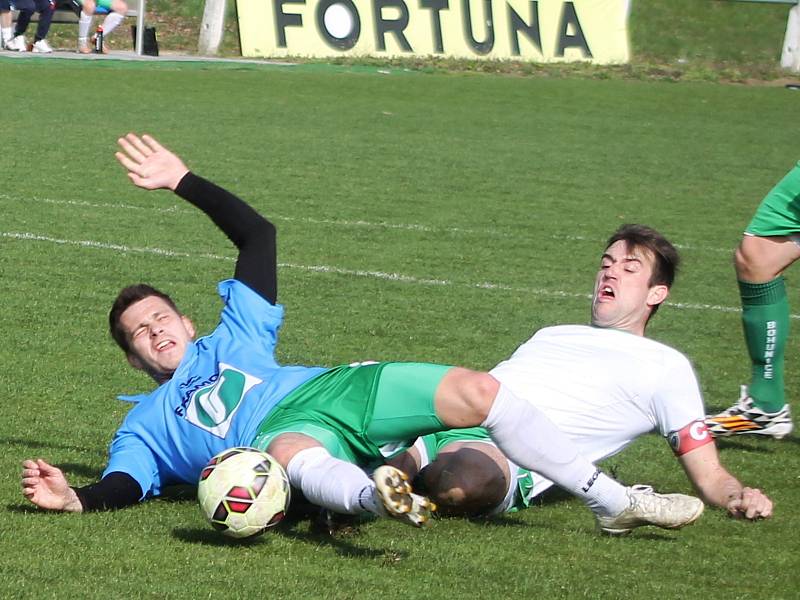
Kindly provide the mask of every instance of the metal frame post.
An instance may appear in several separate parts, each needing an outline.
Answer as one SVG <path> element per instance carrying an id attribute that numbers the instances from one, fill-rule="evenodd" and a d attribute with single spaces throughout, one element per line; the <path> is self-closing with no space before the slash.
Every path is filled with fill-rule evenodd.
<path id="1" fill-rule="evenodd" d="M 137 27 L 135 45 L 135 52 L 137 56 L 143 56 L 143 40 L 145 21 L 146 0 L 138 0 Z"/>

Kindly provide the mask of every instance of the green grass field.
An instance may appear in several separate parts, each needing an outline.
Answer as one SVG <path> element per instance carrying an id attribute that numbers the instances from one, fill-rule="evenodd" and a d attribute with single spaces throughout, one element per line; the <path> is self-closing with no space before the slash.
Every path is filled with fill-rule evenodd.
<path id="1" fill-rule="evenodd" d="M 61 61 L 0 60 L 1 99 L 4 110 L 0 242 L 3 417 L 0 421 L 1 598 L 381 597 L 386 598 L 797 598 L 800 458 L 796 435 L 784 441 L 740 439 L 719 444 L 726 465 L 748 483 L 766 489 L 777 505 L 772 521 L 739 523 L 714 510 L 683 532 L 639 531 L 627 539 L 603 539 L 594 532 L 592 516 L 576 501 L 561 498 L 493 523 L 443 519 L 424 532 L 387 522 L 365 524 L 356 534 L 327 537 L 312 533 L 308 519 L 244 545 L 227 542 L 206 526 L 192 498 L 155 501 L 113 513 L 78 515 L 42 514 L 25 503 L 19 490 L 20 461 L 39 456 L 61 466 L 76 486 L 94 481 L 105 464 L 107 444 L 127 409 L 114 395 L 150 389 L 150 381 L 129 368 L 105 332 L 107 309 L 121 285 L 143 280 L 168 290 L 204 333 L 215 325 L 219 307 L 214 284 L 232 273 L 235 250 L 205 217 L 166 192 L 146 193 L 131 186 L 113 158 L 116 137 L 130 130 L 152 133 L 185 158 L 191 168 L 235 192 L 273 219 L 280 231 L 281 300 L 288 308 L 279 351 L 283 361 L 328 365 L 366 359 L 412 359 L 490 368 L 544 324 L 587 321 L 590 286 L 604 239 L 621 222 L 644 222 L 659 228 L 681 246 L 686 263 L 669 305 L 653 321 L 652 336 L 684 350 L 695 364 L 710 408 L 728 406 L 747 376 L 731 253 L 758 200 L 800 157 L 796 124 L 799 94 L 781 88 L 657 82 L 519 78 L 337 67 L 223 67 L 165 64 L 155 67 Z M 689 486 L 663 439 L 650 435 L 605 465 L 623 481 L 688 493 Z M 799 383 L 795 338 L 789 346 L 787 383 L 791 398 Z M 789 273 L 790 297 L 797 298 L 796 279 Z"/>

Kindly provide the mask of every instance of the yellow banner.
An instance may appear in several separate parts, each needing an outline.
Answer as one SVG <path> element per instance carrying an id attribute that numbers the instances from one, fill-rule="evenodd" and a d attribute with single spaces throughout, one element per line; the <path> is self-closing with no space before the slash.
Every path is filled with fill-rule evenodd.
<path id="1" fill-rule="evenodd" d="M 240 36 L 243 54 L 250 57 L 312 57 L 361 56 L 382 57 L 429 56 L 477 59 L 509 59 L 539 62 L 586 61 L 602 64 L 627 62 L 629 58 L 627 27 L 630 0 L 237 0 Z"/>

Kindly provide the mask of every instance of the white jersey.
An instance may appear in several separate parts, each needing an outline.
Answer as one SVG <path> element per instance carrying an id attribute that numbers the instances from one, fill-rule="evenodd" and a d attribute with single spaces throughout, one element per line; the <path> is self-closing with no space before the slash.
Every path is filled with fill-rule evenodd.
<path id="1" fill-rule="evenodd" d="M 676 350 L 653 340 L 623 331 L 578 325 L 565 325 L 542 329 L 518 348 L 510 358 L 497 365 L 490 373 L 517 396 L 526 400 L 543 412 L 576 443 L 586 458 L 594 462 L 617 453 L 642 434 L 655 430 L 665 437 L 704 417 L 705 413 L 697 379 L 687 358 Z M 534 495 L 549 487 L 550 482 L 537 477 Z"/>

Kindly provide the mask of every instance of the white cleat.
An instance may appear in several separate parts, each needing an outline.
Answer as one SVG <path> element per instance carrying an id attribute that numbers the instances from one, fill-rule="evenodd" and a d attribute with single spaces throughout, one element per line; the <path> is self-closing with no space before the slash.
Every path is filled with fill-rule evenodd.
<path id="1" fill-rule="evenodd" d="M 631 505 L 617 515 L 605 517 L 597 516 L 597 522 L 601 531 L 610 535 L 624 535 L 629 533 L 635 528 L 643 526 L 654 526 L 666 529 L 678 529 L 691 524 L 700 517 L 704 509 L 704 504 L 700 499 L 682 494 L 660 494 L 653 491 L 652 487 L 643 485 L 634 485 L 626 490 Z"/>
<path id="2" fill-rule="evenodd" d="M 422 527 L 429 523 L 432 514 L 436 509 L 436 505 L 426 497 L 413 493 L 407 475 L 402 471 L 392 466 L 384 465 L 374 471 L 372 478 L 376 486 L 377 497 L 387 516 L 416 527 Z"/>

